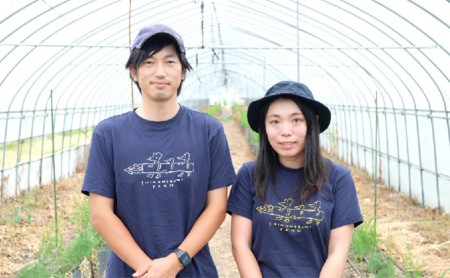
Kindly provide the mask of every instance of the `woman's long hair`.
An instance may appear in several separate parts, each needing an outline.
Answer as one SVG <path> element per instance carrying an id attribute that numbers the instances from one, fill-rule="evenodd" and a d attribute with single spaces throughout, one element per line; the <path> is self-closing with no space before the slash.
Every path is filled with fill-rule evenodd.
<path id="1" fill-rule="evenodd" d="M 289 99 L 296 103 L 305 117 L 307 125 L 307 132 L 305 140 L 304 180 L 299 182 L 293 192 L 299 196 L 301 205 L 305 203 L 308 197 L 316 192 L 321 192 L 322 188 L 326 182 L 328 172 L 324 157 L 322 156 L 320 146 L 320 128 L 316 118 L 315 112 L 305 103 L 296 97 L 287 96 L 279 97 Z M 255 190 L 257 196 L 261 201 L 265 202 L 266 198 L 266 194 L 269 184 L 271 184 L 276 187 L 276 172 L 279 162 L 278 155 L 272 147 L 269 142 L 265 126 L 265 120 L 270 104 L 276 99 L 273 99 L 265 104 L 262 108 L 258 119 L 259 133 L 259 149 L 256 161 L 254 177 Z"/>

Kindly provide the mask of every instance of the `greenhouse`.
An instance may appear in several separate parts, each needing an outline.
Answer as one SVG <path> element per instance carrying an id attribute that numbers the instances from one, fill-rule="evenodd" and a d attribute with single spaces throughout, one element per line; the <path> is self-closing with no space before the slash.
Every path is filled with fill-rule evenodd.
<path id="1" fill-rule="evenodd" d="M 172 27 L 183 37 L 187 58 L 193 68 L 187 75 L 178 103 L 202 112 L 215 105 L 231 108 L 235 105 L 246 107 L 251 101 L 261 97 L 275 83 L 285 80 L 302 82 L 310 88 L 316 99 L 331 109 L 331 124 L 320 138 L 323 150 L 344 162 L 365 172 L 376 182 L 402 194 L 424 209 L 429 208 L 445 215 L 450 213 L 450 3 L 446 0 L 421 1 L 417 0 L 338 0 L 303 1 L 299 0 L 167 0 L 161 1 L 125 0 L 17 0 L 0 3 L 0 205 L 40 186 L 63 180 L 83 171 L 88 159 L 91 135 L 97 124 L 104 119 L 127 112 L 140 106 L 141 96 L 125 67 L 133 40 L 139 29 L 151 23 L 161 23 Z"/>

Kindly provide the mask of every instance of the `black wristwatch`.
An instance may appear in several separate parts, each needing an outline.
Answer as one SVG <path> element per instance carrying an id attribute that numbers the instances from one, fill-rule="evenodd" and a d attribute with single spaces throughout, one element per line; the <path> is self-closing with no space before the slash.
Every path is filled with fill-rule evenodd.
<path id="1" fill-rule="evenodd" d="M 172 252 L 175 253 L 177 256 L 180 262 L 183 266 L 184 268 L 190 264 L 191 263 L 191 259 L 188 253 L 185 251 L 179 248 Z"/>

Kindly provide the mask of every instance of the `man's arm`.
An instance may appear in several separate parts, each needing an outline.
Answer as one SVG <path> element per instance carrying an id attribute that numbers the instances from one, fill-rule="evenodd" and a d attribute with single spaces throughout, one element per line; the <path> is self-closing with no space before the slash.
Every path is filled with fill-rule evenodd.
<path id="1" fill-rule="evenodd" d="M 151 260 L 137 244 L 121 220 L 118 218 L 113 209 L 114 205 L 114 200 L 91 192 L 89 195 L 91 218 L 91 222 L 93 226 L 105 240 L 108 245 L 114 252 L 117 255 L 128 265 L 134 269 L 143 268 L 141 267 L 150 265 Z"/>
<path id="2" fill-rule="evenodd" d="M 179 248 L 186 251 L 192 258 L 203 248 L 214 235 L 224 220 L 226 215 L 227 193 L 227 187 L 222 187 L 220 188 L 208 191 L 205 210 L 203 212 L 197 220 L 189 233 L 185 239 L 180 245 Z"/>
<path id="3" fill-rule="evenodd" d="M 207 196 L 205 209 L 196 221 L 188 235 L 180 245 L 179 248 L 187 252 L 192 259 L 208 242 L 214 235 L 224 220 L 226 215 L 227 193 L 227 187 L 220 188 L 208 191 Z M 166 257 L 153 260 L 147 274 L 139 269 L 132 277 L 174 277 L 182 268 L 181 264 L 175 254 L 171 253 Z"/>
<path id="4" fill-rule="evenodd" d="M 330 237 L 328 248 L 328 256 L 322 269 L 320 275 L 321 278 L 330 277 L 340 277 L 344 270 L 346 262 L 347 256 L 351 241 L 354 228 L 354 224 L 351 224 L 344 226 L 331 230 Z"/>
<path id="5" fill-rule="evenodd" d="M 252 235 L 252 224 L 251 220 L 235 213 L 232 214 L 231 227 L 232 253 L 237 264 L 240 275 L 242 278 L 251 277 L 263 277 L 261 272 L 257 261 L 251 249 Z"/>

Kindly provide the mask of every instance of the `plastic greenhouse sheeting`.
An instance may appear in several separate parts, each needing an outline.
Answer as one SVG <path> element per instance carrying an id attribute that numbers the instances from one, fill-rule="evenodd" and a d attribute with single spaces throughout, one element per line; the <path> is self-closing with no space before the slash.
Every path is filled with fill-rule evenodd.
<path id="1" fill-rule="evenodd" d="M 43 146 L 33 145 L 31 138 L 45 138 L 53 131 L 63 134 L 57 169 L 59 179 L 70 175 L 85 158 L 89 141 L 89 130 L 103 118 L 126 111 L 140 105 L 139 93 L 130 80 L 124 65 L 128 57 L 130 41 L 141 27 L 152 22 L 164 23 L 176 29 L 184 37 L 188 58 L 194 68 L 184 83 L 179 102 L 198 109 L 213 103 L 245 103 L 261 95 L 273 84 L 281 80 L 298 80 L 308 85 L 317 99 L 328 105 L 333 113 L 331 126 L 323 135 L 322 142 L 325 149 L 381 178 L 387 184 L 417 200 L 423 205 L 450 210 L 450 123 L 449 116 L 450 28 L 450 4 L 447 0 L 424 1 L 382 1 L 354 0 L 350 1 L 230 0 L 191 1 L 185 0 L 169 1 L 20 0 L 0 2 L 0 164 L 2 184 L 2 198 L 15 195 L 40 183 L 50 181 L 48 158 Z"/>

